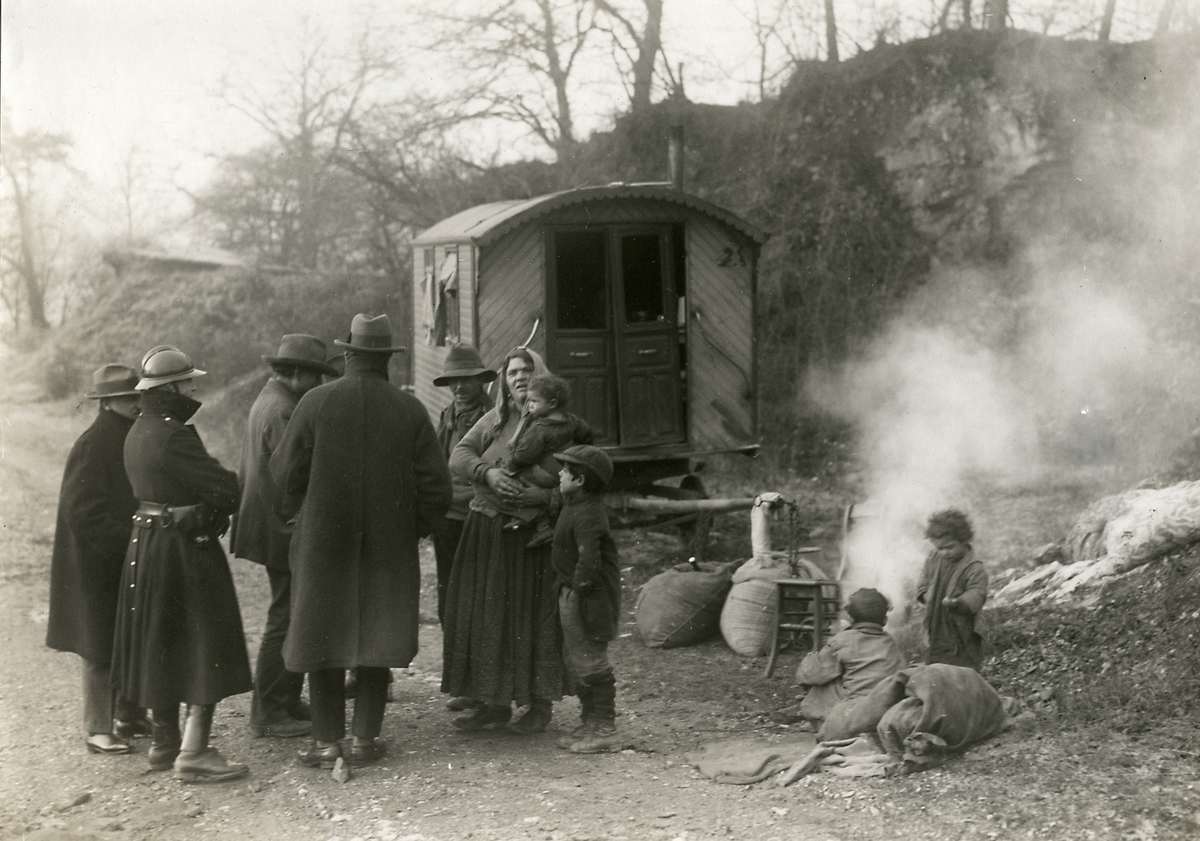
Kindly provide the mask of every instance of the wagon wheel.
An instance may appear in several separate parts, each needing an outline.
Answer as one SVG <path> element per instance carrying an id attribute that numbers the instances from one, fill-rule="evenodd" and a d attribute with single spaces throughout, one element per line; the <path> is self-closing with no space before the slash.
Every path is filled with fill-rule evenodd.
<path id="1" fill-rule="evenodd" d="M 713 514 L 701 512 L 696 514 L 694 520 L 680 525 L 680 535 L 685 553 L 699 561 L 703 560 L 713 520 Z M 680 480 L 680 489 L 689 492 L 689 497 L 696 499 L 709 499 L 701 477 L 695 474 L 688 474 Z"/>

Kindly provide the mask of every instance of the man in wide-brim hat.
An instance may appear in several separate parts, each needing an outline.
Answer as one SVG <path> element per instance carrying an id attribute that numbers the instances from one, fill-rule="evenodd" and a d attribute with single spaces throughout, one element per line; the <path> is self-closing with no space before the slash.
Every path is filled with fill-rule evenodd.
<path id="1" fill-rule="evenodd" d="M 345 350 L 345 375 L 313 389 L 301 398 L 271 460 L 271 472 L 280 493 L 279 513 L 287 519 L 299 514 L 290 548 L 292 616 L 284 646 L 284 659 L 289 671 L 308 673 L 313 740 L 299 758 L 302 765 L 331 768 L 341 755 L 353 766 L 374 762 L 387 752 L 380 735 L 391 667 L 407 667 L 417 650 L 420 575 L 417 540 L 435 529 L 451 499 L 450 479 L 428 413 L 415 398 L 388 383 L 388 360 L 397 351 L 388 317 L 358 314 L 352 321 L 349 340 L 334 342 Z M 341 741 L 346 732 L 343 678 L 346 669 L 356 669 L 357 687 L 350 747 L 343 751 Z"/>
<path id="2" fill-rule="evenodd" d="M 56 650 L 76 653 L 82 658 L 85 744 L 91 754 L 130 754 L 129 736 L 149 734 L 149 724 L 142 710 L 128 700 L 114 696 L 110 675 L 114 625 L 125 549 L 130 536 L 130 519 L 137 505 L 122 462 L 125 439 L 139 411 L 138 375 L 131 367 L 109 363 L 94 371 L 91 390 L 85 396 L 98 402 L 97 417 L 73 445 L 65 465 L 58 507 L 52 560 L 47 645 Z"/>
<path id="3" fill-rule="evenodd" d="M 440 413 L 437 431 L 441 452 L 447 462 L 454 447 L 467 431 L 475 424 L 488 408 L 487 384 L 496 379 L 496 370 L 485 367 L 477 350 L 469 345 L 451 347 L 446 356 L 442 374 L 433 379 L 433 385 L 448 388 L 453 400 Z M 454 558 L 473 491 L 471 483 L 452 478 L 453 496 L 451 506 L 434 536 L 438 589 L 438 620 L 444 618 L 445 594 Z M 454 704 L 454 708 L 462 708 L 462 704 Z"/>
<path id="4" fill-rule="evenodd" d="M 286 671 L 281 653 L 290 620 L 290 571 L 288 557 L 290 530 L 274 511 L 276 495 L 269 468 L 270 459 L 300 398 L 322 382 L 324 376 L 336 376 L 336 370 L 327 363 L 327 343 L 315 336 L 293 332 L 282 337 L 276 354 L 262 357 L 272 372 L 250 409 L 241 450 L 239 477 L 242 498 L 231 531 L 230 543 L 233 555 L 265 566 L 271 590 L 271 600 L 257 658 L 250 721 L 251 730 L 258 736 L 291 737 L 308 735 L 310 728 L 308 710 L 301 700 L 303 675 Z"/>

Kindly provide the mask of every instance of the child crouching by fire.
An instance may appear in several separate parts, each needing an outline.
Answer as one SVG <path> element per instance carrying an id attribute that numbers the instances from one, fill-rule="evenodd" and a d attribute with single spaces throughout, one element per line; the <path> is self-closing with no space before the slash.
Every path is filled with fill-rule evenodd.
<path id="1" fill-rule="evenodd" d="M 796 680 L 807 693 L 790 719 L 809 722 L 816 730 L 836 705 L 844 701 L 865 696 L 878 684 L 907 666 L 896 640 L 883 629 L 890 607 L 887 598 L 875 589 L 863 588 L 852 594 L 845 607 L 852 621 L 851 625 L 834 636 L 820 650 L 807 654 L 797 669 Z"/>

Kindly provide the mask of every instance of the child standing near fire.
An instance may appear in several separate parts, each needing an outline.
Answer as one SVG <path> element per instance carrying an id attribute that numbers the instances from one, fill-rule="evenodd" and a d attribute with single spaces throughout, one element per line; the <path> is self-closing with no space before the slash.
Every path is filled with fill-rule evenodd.
<path id="1" fill-rule="evenodd" d="M 988 595 L 988 575 L 982 563 L 974 555 L 972 546 L 973 528 L 966 514 L 956 509 L 947 509 L 933 513 L 928 520 L 925 535 L 933 547 L 926 560 L 917 588 L 917 601 L 925 606 L 925 627 L 930 645 L 926 663 L 942 663 L 980 670 L 983 658 L 983 638 L 977 628 L 977 620 Z"/>
<path id="2" fill-rule="evenodd" d="M 591 754 L 622 748 L 615 726 L 615 679 L 607 651 L 609 642 L 616 637 L 619 619 L 621 584 L 617 552 L 611 533 L 603 496 L 612 479 L 613 467 L 608 455 L 595 446 L 575 445 L 554 456 L 563 465 L 559 473 L 559 485 L 564 505 L 555 527 L 551 556 L 559 595 L 558 604 L 563 640 L 563 654 L 569 678 L 574 683 L 581 707 L 581 724 L 557 742 L 559 747 L 574 753 Z"/>
<path id="3" fill-rule="evenodd" d="M 524 413 L 510 442 L 510 456 L 507 463 L 499 465 L 512 477 L 541 488 L 553 488 L 559 484 L 554 454 L 574 444 L 592 444 L 592 432 L 586 421 L 567 410 L 571 390 L 565 379 L 551 374 L 542 374 L 533 378 L 529 383 Z M 554 535 L 553 524 L 544 507 L 518 511 L 505 527 L 517 529 L 530 522 L 534 523 L 535 531 L 527 545 L 531 548 L 550 543 Z"/>

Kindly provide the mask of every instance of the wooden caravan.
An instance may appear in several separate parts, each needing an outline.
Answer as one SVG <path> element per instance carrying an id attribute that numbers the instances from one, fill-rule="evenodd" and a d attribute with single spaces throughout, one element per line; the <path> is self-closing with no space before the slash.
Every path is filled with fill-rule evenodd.
<path id="1" fill-rule="evenodd" d="M 486 364 L 497 365 L 510 348 L 526 343 L 545 357 L 550 368 L 572 384 L 571 410 L 585 417 L 616 464 L 614 490 L 633 489 L 659 478 L 689 473 L 693 459 L 707 454 L 757 451 L 755 320 L 756 263 L 764 235 L 734 214 L 700 198 L 663 185 L 621 184 L 570 190 L 523 200 L 496 202 L 473 207 L 434 225 L 414 240 L 413 377 L 416 394 L 434 415 L 450 400 L 447 390 L 432 386 L 450 346 L 459 342 L 477 346 Z"/>

